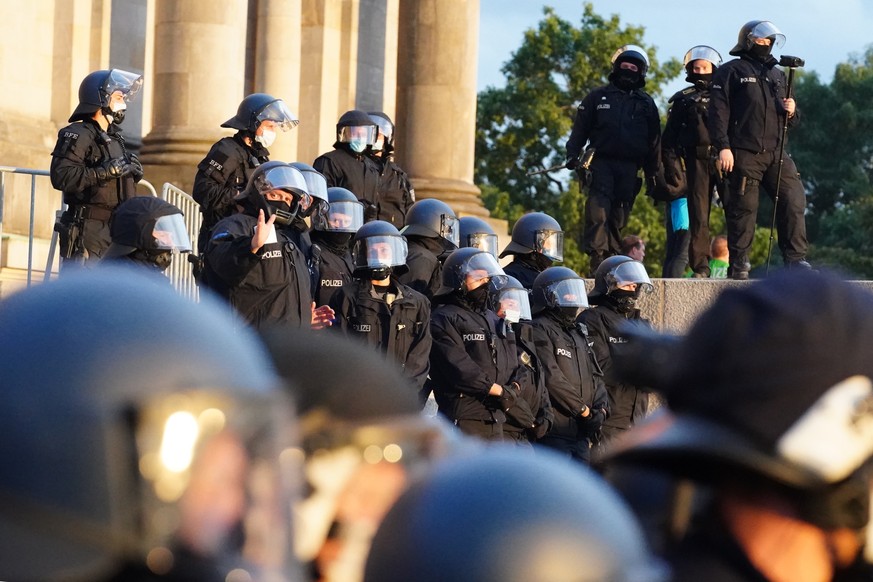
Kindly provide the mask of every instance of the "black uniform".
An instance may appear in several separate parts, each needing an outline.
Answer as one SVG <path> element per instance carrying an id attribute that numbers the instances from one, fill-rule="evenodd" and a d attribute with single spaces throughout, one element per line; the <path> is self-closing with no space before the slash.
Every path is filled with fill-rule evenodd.
<path id="1" fill-rule="evenodd" d="M 225 137 L 214 144 L 205 158 L 199 163 L 194 182 L 192 196 L 199 205 L 202 216 L 201 228 L 198 239 L 198 253 L 205 253 L 212 230 L 220 220 L 232 214 L 235 210 L 234 197 L 244 189 L 254 169 L 269 159 L 269 151 L 256 142 L 249 146 L 243 141 L 243 134 L 240 132 L 232 137 Z"/>
<path id="2" fill-rule="evenodd" d="M 629 428 L 646 415 L 648 406 L 648 394 L 633 385 L 616 380 L 612 356 L 617 345 L 628 342 L 620 328 L 629 320 L 649 323 L 641 318 L 639 310 L 635 309 L 631 313 L 623 314 L 613 309 L 607 296 L 602 299 L 600 304 L 584 311 L 578 320 L 587 327 L 589 340 L 596 363 L 603 372 L 608 398 L 608 408 L 609 414 L 602 427 L 603 440 L 608 441 Z"/>
<path id="3" fill-rule="evenodd" d="M 399 282 L 392 276 L 390 289 L 385 291 L 375 288 L 371 282 L 359 279 L 337 291 L 329 302 L 336 314 L 336 327 L 347 335 L 361 340 L 385 352 L 401 365 L 404 375 L 409 378 L 418 390 L 422 390 L 430 368 L 429 357 L 431 348 L 430 321 L 430 303 L 424 296 Z"/>
<path id="4" fill-rule="evenodd" d="M 550 431 L 540 442 L 545 445 L 562 451 L 574 458 L 589 462 L 591 445 L 599 440 L 601 426 L 608 415 L 607 394 L 603 379 L 594 361 L 582 327 L 575 324 L 566 324 L 551 311 L 547 310 L 535 316 L 532 325 L 535 344 L 545 382 L 554 411 L 555 421 Z M 585 406 L 591 409 L 588 417 L 582 417 L 581 413 Z"/>
<path id="5" fill-rule="evenodd" d="M 660 122 L 657 107 L 651 97 L 641 89 L 623 91 L 611 83 L 595 89 L 585 97 L 578 107 L 572 131 L 566 147 L 568 158 L 578 158 L 587 142 L 596 150 L 591 167 L 592 177 L 586 204 L 583 249 L 598 264 L 602 259 L 620 252 L 621 231 L 627 223 L 635 198 L 641 186 L 636 175 L 641 167 L 649 178 L 657 174 L 660 133 Z"/>
<path id="6" fill-rule="evenodd" d="M 555 419 L 555 415 L 544 380 L 542 365 L 536 352 L 532 327 L 529 322 L 522 321 L 511 325 L 515 333 L 519 363 L 516 376 L 512 379 L 520 385 L 520 395 L 514 406 L 506 411 L 507 419 L 503 429 L 505 439 L 528 446 L 530 442 L 543 438 L 551 428 Z"/>
<path id="7" fill-rule="evenodd" d="M 343 187 L 354 193 L 363 204 L 365 209 L 365 221 L 375 220 L 378 215 L 378 208 L 379 190 L 381 178 L 380 170 L 374 161 L 364 154 L 352 151 L 347 143 L 335 142 L 333 151 L 320 155 L 313 163 L 313 167 L 325 177 L 328 187 Z"/>
<path id="8" fill-rule="evenodd" d="M 759 189 L 762 185 L 771 197 L 775 195 L 779 165 L 779 153 L 785 114 L 781 100 L 786 97 L 786 82 L 784 73 L 775 67 L 777 60 L 771 57 L 765 64 L 744 55 L 719 67 L 714 75 L 709 108 L 709 130 L 712 144 L 716 150 L 731 149 L 734 157 L 734 168 L 730 175 L 727 194 L 724 200 L 731 268 L 733 272 L 749 270 L 748 260 L 754 234 L 759 197 Z M 784 156 L 776 219 L 779 247 L 786 265 L 805 260 L 808 247 L 804 214 L 805 208 L 804 190 L 792 157 Z M 800 113 L 797 109 L 788 122 L 791 127 L 798 122 Z"/>
<path id="9" fill-rule="evenodd" d="M 685 172 L 687 187 L 690 238 L 688 263 L 694 272 L 709 276 L 710 242 L 709 219 L 713 189 L 719 186 L 720 182 L 715 163 L 718 153 L 711 145 L 708 127 L 708 108 L 710 100 L 710 89 L 697 86 L 692 86 L 676 93 L 671 99 L 661 145 L 665 173 Z"/>
<path id="10" fill-rule="evenodd" d="M 122 134 L 116 126 L 111 124 L 105 132 L 96 121 L 88 119 L 70 124 L 59 131 L 50 166 L 50 178 L 54 188 L 63 192 L 63 200 L 69 207 L 60 220 L 68 224 L 81 217 L 81 237 L 84 254 L 75 254 L 71 259 L 75 261 L 95 262 L 101 258 L 111 243 L 109 220 L 114 209 L 118 204 L 136 195 L 136 184 L 142 176 L 142 168 L 136 158 L 127 152 Z M 97 176 L 97 168 L 112 159 L 119 159 L 133 166 L 133 171 L 125 176 L 102 181 Z"/>
<path id="11" fill-rule="evenodd" d="M 257 222 L 256 218 L 247 214 L 238 213 L 221 220 L 215 227 L 206 252 L 205 263 L 208 286 L 228 300 L 246 321 L 257 329 L 274 324 L 286 324 L 308 329 L 311 322 L 311 280 L 306 257 L 296 241 L 298 237 L 289 227 L 275 227 L 277 242 L 267 242 L 254 254 L 251 250 L 251 243 Z"/>
<path id="12" fill-rule="evenodd" d="M 376 203 L 376 219 L 389 222 L 399 229 L 405 225 L 405 218 L 410 206 L 415 202 L 414 191 L 406 172 L 399 167 L 392 159 L 372 158 L 380 173 L 380 178 Z"/>
<path id="13" fill-rule="evenodd" d="M 308 234 L 312 243 L 309 253 L 311 267 L 315 274 L 315 286 L 313 290 L 313 298 L 318 306 L 327 305 L 334 294 L 340 289 L 352 283 L 352 274 L 354 270 L 353 260 L 350 249 L 347 245 L 336 246 L 323 237 L 321 231 L 315 231 Z"/>
<path id="14" fill-rule="evenodd" d="M 518 280 L 521 285 L 529 291 L 533 288 L 534 279 L 547 267 L 537 262 L 536 252 L 525 255 L 514 255 L 513 261 L 507 265 L 504 269 L 505 274 L 513 277 Z M 548 260 L 544 256 L 540 255 L 544 260 Z"/>
<path id="15" fill-rule="evenodd" d="M 408 286 L 422 294 L 430 300 L 441 287 L 442 273 L 442 265 L 439 259 L 440 254 L 444 252 L 444 246 L 441 238 L 429 238 L 416 235 L 407 235 L 408 251 L 406 263 L 408 271 L 398 276 L 398 280 Z"/>
<path id="16" fill-rule="evenodd" d="M 435 296 L 430 326 L 433 342 L 430 357 L 433 392 L 441 412 L 465 432 L 493 440 L 502 440 L 503 426 L 506 420 L 500 399 L 488 394 L 493 384 L 506 385 L 515 377 L 518 359 L 514 334 L 493 312 L 484 308 L 475 308 L 454 294 Z"/>

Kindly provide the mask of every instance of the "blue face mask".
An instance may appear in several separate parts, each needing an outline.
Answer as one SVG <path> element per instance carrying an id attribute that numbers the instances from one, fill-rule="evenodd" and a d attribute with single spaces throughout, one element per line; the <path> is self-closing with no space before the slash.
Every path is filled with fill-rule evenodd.
<path id="1" fill-rule="evenodd" d="M 350 149 L 357 153 L 362 153 L 366 149 L 367 145 L 366 139 L 355 138 L 349 142 Z"/>

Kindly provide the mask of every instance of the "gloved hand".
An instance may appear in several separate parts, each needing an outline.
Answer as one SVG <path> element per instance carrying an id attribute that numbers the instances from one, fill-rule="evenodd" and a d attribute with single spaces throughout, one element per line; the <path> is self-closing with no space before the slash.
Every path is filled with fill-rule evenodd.
<path id="1" fill-rule="evenodd" d="M 532 432 L 535 440 L 542 439 L 550 430 L 552 425 L 552 421 L 545 417 L 540 417 L 536 419 L 535 427 Z"/>
<path id="2" fill-rule="evenodd" d="M 523 398 L 518 397 L 512 407 L 505 411 L 508 417 L 513 420 L 515 424 L 526 429 L 532 429 L 535 427 L 536 421 L 535 417 L 527 401 Z"/>
<path id="3" fill-rule="evenodd" d="M 96 176 L 99 181 L 103 182 L 129 175 L 132 171 L 132 166 L 124 160 L 119 158 L 111 159 L 105 162 L 100 166 L 95 167 Z"/>
<path id="4" fill-rule="evenodd" d="M 655 176 L 646 176 L 645 185 L 646 183 L 646 190 L 645 194 L 650 197 L 654 197 L 655 192 L 657 185 L 657 181 Z"/>
<path id="5" fill-rule="evenodd" d="M 579 163 L 579 158 L 577 157 L 571 157 L 573 158 L 568 158 L 565 163 L 565 167 L 568 169 L 572 170 L 576 169 Z"/>
<path id="6" fill-rule="evenodd" d="M 377 219 L 378 215 L 378 207 L 374 204 L 366 204 L 364 212 L 364 223 L 369 222 Z"/>
<path id="7" fill-rule="evenodd" d="M 498 397 L 501 407 L 504 412 L 508 412 L 515 405 L 517 400 L 519 400 L 520 391 L 520 387 L 517 383 L 513 382 L 503 386 L 502 394 Z"/>
<path id="8" fill-rule="evenodd" d="M 135 182 L 139 182 L 143 178 L 144 172 L 143 167 L 137 155 L 132 153 L 128 155 L 131 168 L 131 172 Z"/>

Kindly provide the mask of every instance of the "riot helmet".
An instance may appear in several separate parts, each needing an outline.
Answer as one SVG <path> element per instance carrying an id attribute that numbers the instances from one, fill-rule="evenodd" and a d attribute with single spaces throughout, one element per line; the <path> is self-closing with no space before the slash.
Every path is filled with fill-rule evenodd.
<path id="1" fill-rule="evenodd" d="M 308 192 L 305 178 L 302 173 L 290 164 L 279 161 L 269 161 L 257 167 L 252 174 L 245 191 L 240 198 L 246 202 L 256 217 L 258 210 L 263 210 L 266 219 L 275 214 L 277 223 L 283 225 L 290 225 L 303 209 L 308 209 L 312 203 L 312 198 Z M 283 200 L 282 192 L 290 194 L 289 200 Z"/>
<path id="2" fill-rule="evenodd" d="M 442 285 L 437 294 L 442 295 L 458 291 L 464 294 L 473 289 L 478 288 L 478 283 L 484 280 L 505 275 L 504 271 L 493 255 L 477 248 L 465 247 L 453 251 L 444 262 L 442 270 Z"/>
<path id="3" fill-rule="evenodd" d="M 394 149 L 394 135 L 395 127 L 389 116 L 383 112 L 367 112 L 370 119 L 378 126 L 378 136 L 372 148 L 375 151 L 384 151 L 389 155 Z"/>
<path id="4" fill-rule="evenodd" d="M 498 238 L 492 227 L 484 220 L 480 218 L 472 216 L 466 216 L 459 219 L 460 247 L 474 247 L 485 251 L 497 257 L 497 252 Z"/>
<path id="5" fill-rule="evenodd" d="M 535 314 L 549 309 L 562 316 L 570 322 L 574 322 L 580 313 L 589 307 L 585 282 L 576 272 L 569 268 L 560 266 L 547 268 L 536 277 L 531 290 L 532 308 Z"/>
<path id="6" fill-rule="evenodd" d="M 654 287 L 643 264 L 623 255 L 616 255 L 606 259 L 600 264 L 595 272 L 593 289 L 589 294 L 589 300 L 595 304 L 607 303 L 621 313 L 629 313 L 636 309 L 636 303 L 641 293 L 651 293 Z M 635 285 L 634 290 L 626 289 L 629 285 Z"/>
<path id="7" fill-rule="evenodd" d="M 769 56 L 773 48 L 777 48 L 782 46 L 787 38 L 771 21 L 754 20 L 748 22 L 742 26 L 738 34 L 738 39 L 737 43 L 728 53 L 734 56 L 738 56 L 745 53 L 750 55 L 755 53 L 755 47 L 764 45 L 758 45 L 755 41 L 759 39 L 770 39 L 770 44 L 766 46 L 766 50 L 760 49 L 762 55 Z"/>
<path id="8" fill-rule="evenodd" d="M 69 119 L 70 122 L 90 118 L 98 111 L 102 111 L 110 123 L 115 122 L 120 124 L 124 117 L 123 112 L 126 108 L 126 103 L 134 99 L 143 84 L 143 79 L 142 75 L 118 69 L 95 71 L 86 76 L 80 84 L 78 93 L 79 103 Z"/>
<path id="9" fill-rule="evenodd" d="M 149 196 L 141 196 L 128 199 L 117 206 L 113 213 L 110 228 L 111 243 L 103 259 L 109 259 L 134 255 L 132 258 L 153 265 L 162 271 L 169 267 L 172 253 L 183 253 L 190 252 L 192 247 L 182 212 L 179 208 L 162 199 Z"/>
<path id="10" fill-rule="evenodd" d="M 440 238 L 447 250 L 457 249 L 459 245 L 459 239 L 458 220 L 453 210 L 443 201 L 433 198 L 427 198 L 416 202 L 410 207 L 406 217 L 406 223 L 400 232 L 405 236 L 419 236 L 427 238 Z"/>
<path id="11" fill-rule="evenodd" d="M 368 114 L 359 110 L 351 110 L 346 112 L 340 117 L 336 126 L 337 134 L 337 143 L 343 144 L 356 154 L 362 153 L 376 142 L 378 132 L 378 128 Z"/>
<path id="12" fill-rule="evenodd" d="M 269 121 L 284 132 L 294 128 L 299 124 L 299 120 L 288 108 L 283 100 L 264 93 L 254 93 L 247 96 L 240 102 L 236 115 L 225 122 L 220 126 L 246 132 L 254 135 L 263 121 Z M 256 136 L 256 139 L 266 147 L 271 147 L 275 134 L 272 128 L 268 131 L 273 135 Z"/>
<path id="13" fill-rule="evenodd" d="M 540 212 L 531 212 L 524 215 L 517 220 L 512 230 L 511 241 L 499 255 L 500 259 L 510 254 L 523 255 L 534 253 L 538 253 L 553 261 L 563 261 L 563 232 L 557 220 L 547 214 Z"/>
<path id="14" fill-rule="evenodd" d="M 353 276 L 361 278 L 365 277 L 372 280 L 383 280 L 393 273 L 400 274 L 407 272 L 406 262 L 408 250 L 406 240 L 394 225 L 386 221 L 376 220 L 367 223 L 360 227 L 355 234 L 352 251 L 354 266 Z"/>
<path id="15" fill-rule="evenodd" d="M 683 63 L 687 74 L 686 80 L 699 86 L 708 87 L 711 83 L 712 77 L 715 71 L 722 63 L 722 59 L 718 51 L 707 45 L 697 45 L 688 50 L 684 57 Z M 700 60 L 710 62 L 711 69 L 708 73 L 700 72 L 694 72 L 694 62 Z"/>
<path id="16" fill-rule="evenodd" d="M 510 323 L 517 323 L 521 321 L 528 321 L 532 320 L 529 293 L 515 277 L 507 275 L 500 277 L 494 277 L 489 281 L 488 294 L 488 308 Z"/>
<path id="17" fill-rule="evenodd" d="M 0 489 L 5 500 L 0 515 L 0 563 L 8 580 L 107 579 L 125 563 L 131 568 L 179 580 L 198 570 L 201 580 L 223 581 L 237 574 L 254 578 L 298 579 L 287 545 L 291 517 L 288 509 L 299 470 L 283 452 L 294 446 L 291 406 L 259 338 L 236 322 L 225 307 L 205 296 L 196 304 L 136 269 L 108 266 L 90 273 L 75 274 L 13 294 L 0 303 L 0 374 L 3 378 L 4 404 L 0 413 Z"/>
<path id="18" fill-rule="evenodd" d="M 303 218 L 311 217 L 313 227 L 326 224 L 329 205 L 329 199 L 327 191 L 327 181 L 325 177 L 313 167 L 307 164 L 300 162 L 294 162 L 289 165 L 301 172 L 305 180 L 308 192 L 311 197 L 312 201 L 308 207 L 302 207 L 299 215 Z"/>
<path id="19" fill-rule="evenodd" d="M 364 575 L 364 582 L 437 581 L 475 582 L 548 580 L 554 582 L 652 582 L 668 580 L 668 569 L 650 553 L 636 518 L 621 498 L 593 470 L 544 449 L 535 455 L 522 455 L 507 445 L 497 444 L 461 457 L 446 459 L 404 493 L 386 515 L 373 540 Z"/>
<path id="20" fill-rule="evenodd" d="M 395 362 L 388 359 L 386 354 L 340 334 L 314 334 L 296 329 L 276 328 L 264 336 L 281 375 L 287 379 L 299 411 L 306 495 L 296 509 L 295 518 L 299 535 L 294 537 L 299 558 L 313 564 L 323 580 L 359 580 L 372 536 L 386 511 L 409 482 L 417 479 L 439 458 L 452 454 L 461 447 L 476 447 L 474 443 L 464 442 L 441 417 L 423 417 L 418 396 Z"/>
<path id="21" fill-rule="evenodd" d="M 326 220 L 323 224 L 315 224 L 314 229 L 340 233 L 356 233 L 364 223 L 364 212 L 363 205 L 351 191 L 342 187 L 328 187 L 327 192 L 329 205 Z"/>
<path id="22" fill-rule="evenodd" d="M 629 90 L 641 88 L 645 85 L 646 75 L 649 65 L 649 60 L 646 51 L 638 45 L 624 45 L 616 50 L 611 57 L 612 71 L 607 78 L 622 90 Z"/>

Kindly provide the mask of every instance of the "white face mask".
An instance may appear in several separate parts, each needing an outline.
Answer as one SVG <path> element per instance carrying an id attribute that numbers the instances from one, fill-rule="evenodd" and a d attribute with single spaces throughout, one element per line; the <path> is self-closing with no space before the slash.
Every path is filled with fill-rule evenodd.
<path id="1" fill-rule="evenodd" d="M 261 135 L 256 135 L 254 140 L 262 144 L 265 148 L 269 148 L 274 142 L 276 138 L 276 132 L 269 130 L 264 130 Z"/>
<path id="2" fill-rule="evenodd" d="M 506 309 L 504 312 L 504 319 L 511 323 L 517 323 L 520 321 L 520 317 L 521 313 L 520 310 Z"/>
<path id="3" fill-rule="evenodd" d="M 124 102 L 119 103 L 115 102 L 110 104 L 110 110 L 113 112 L 117 112 L 122 111 L 127 109 L 127 106 L 125 102 Z"/>

